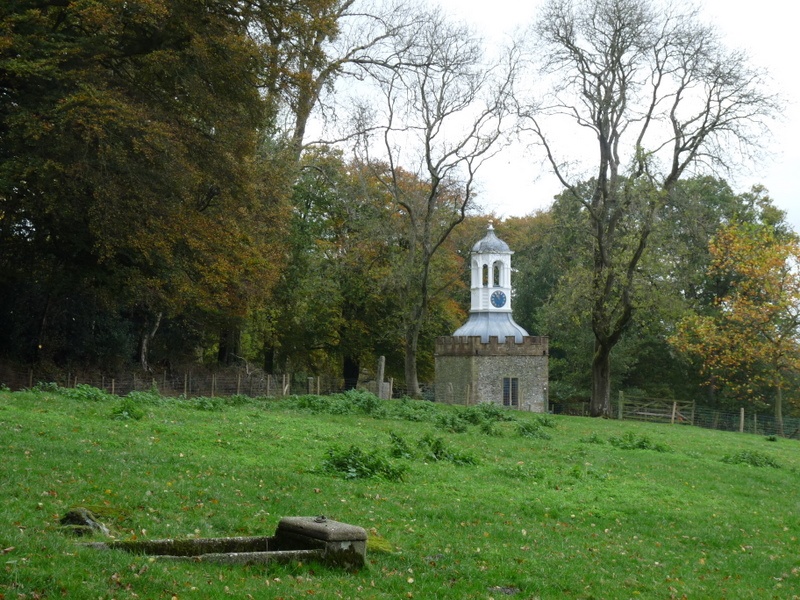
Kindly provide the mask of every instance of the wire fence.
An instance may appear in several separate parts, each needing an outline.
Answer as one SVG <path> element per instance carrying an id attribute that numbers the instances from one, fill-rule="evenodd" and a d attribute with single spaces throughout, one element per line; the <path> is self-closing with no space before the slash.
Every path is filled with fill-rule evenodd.
<path id="1" fill-rule="evenodd" d="M 22 369 L 0 364 L 0 386 L 15 391 L 34 388 L 38 383 L 55 383 L 62 387 L 74 388 L 80 385 L 88 385 L 122 397 L 133 391 L 157 390 L 163 396 L 208 397 L 241 395 L 252 397 L 281 397 L 306 394 L 329 395 L 356 387 L 370 391 L 385 398 L 400 398 L 407 395 L 407 390 L 390 379 L 384 383 L 380 395 L 376 381 L 351 381 L 329 376 L 308 376 L 304 374 L 268 374 L 258 369 L 246 368 L 211 369 L 191 368 L 148 373 L 131 371 L 111 374 L 78 370 L 66 372 L 42 367 Z M 627 398 L 621 393 L 613 417 L 620 419 L 690 425 L 711 429 L 800 439 L 800 418 L 791 416 L 777 420 L 775 415 L 744 408 L 735 410 L 698 405 L 693 401 L 651 398 Z M 551 402 L 550 413 L 587 416 L 589 404 L 587 400 L 569 403 Z M 435 397 L 434 384 L 423 384 L 421 388 L 422 397 L 432 401 Z"/>
<path id="2" fill-rule="evenodd" d="M 699 405 L 693 401 L 640 397 L 628 398 L 622 394 L 614 407 L 613 416 L 618 419 L 697 426 L 707 429 L 800 439 L 800 417 L 786 416 L 779 419 L 773 414 L 742 407 L 738 410 L 727 408 L 718 408 Z M 585 416 L 589 415 L 589 401 L 577 401 L 565 403 L 551 403 L 551 409 L 553 413 Z"/>
<path id="3" fill-rule="evenodd" d="M 124 396 L 133 391 L 157 390 L 162 396 L 208 397 L 240 395 L 252 397 L 280 397 L 305 394 L 328 395 L 356 387 L 379 394 L 376 380 L 347 381 L 343 378 L 286 373 L 270 374 L 259 369 L 245 368 L 210 369 L 192 368 L 155 371 L 149 373 L 134 371 L 107 373 L 83 370 L 63 371 L 44 367 L 23 369 L 0 365 L 0 385 L 14 391 L 33 389 L 38 383 L 55 383 L 61 387 L 74 388 L 80 385 L 88 385 L 115 395 Z M 390 378 L 383 383 L 383 397 L 402 397 L 407 395 L 407 389 Z M 433 385 L 422 384 L 421 391 L 423 398 L 433 400 Z"/>

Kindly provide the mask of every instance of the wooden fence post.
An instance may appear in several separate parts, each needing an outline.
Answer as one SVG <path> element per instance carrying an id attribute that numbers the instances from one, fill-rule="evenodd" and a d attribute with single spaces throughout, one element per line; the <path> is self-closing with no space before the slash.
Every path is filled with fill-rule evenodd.
<path id="1" fill-rule="evenodd" d="M 115 378 L 112 378 L 111 383 L 111 394 L 114 395 L 115 395 Z"/>
<path id="2" fill-rule="evenodd" d="M 740 433 L 744 432 L 745 408 L 741 406 L 740 411 L 740 422 L 739 431 Z"/>
<path id="3" fill-rule="evenodd" d="M 671 424 L 674 425 L 675 423 L 676 414 L 677 410 L 677 402 L 673 402 L 672 409 L 671 420 Z"/>
<path id="4" fill-rule="evenodd" d="M 623 420 L 624 398 L 624 393 L 621 389 L 619 392 L 618 409 L 618 418 L 619 420 Z"/>

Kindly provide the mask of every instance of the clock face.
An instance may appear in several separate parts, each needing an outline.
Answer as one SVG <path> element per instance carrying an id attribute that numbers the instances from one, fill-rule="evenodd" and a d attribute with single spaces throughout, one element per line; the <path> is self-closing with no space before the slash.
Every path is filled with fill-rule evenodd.
<path id="1" fill-rule="evenodd" d="M 497 308 L 500 308 L 504 306 L 506 302 L 506 296 L 504 292 L 500 291 L 496 291 L 491 294 L 490 300 L 492 305 Z"/>

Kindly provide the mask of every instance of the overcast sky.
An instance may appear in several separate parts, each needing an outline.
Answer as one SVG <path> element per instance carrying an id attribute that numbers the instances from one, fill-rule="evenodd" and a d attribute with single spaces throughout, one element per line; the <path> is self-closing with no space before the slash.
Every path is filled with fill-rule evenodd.
<path id="1" fill-rule="evenodd" d="M 797 65 L 797 20 L 789 14 L 789 4 L 781 0 L 761 0 L 757 2 L 737 0 L 706 0 L 699 4 L 707 22 L 715 25 L 729 47 L 746 50 L 750 54 L 752 65 L 766 69 L 773 81 L 774 91 L 780 93 L 787 102 L 782 121 L 774 124 L 772 138 L 763 141 L 764 162 L 742 170 L 735 178 L 727 177 L 736 192 L 746 191 L 756 182 L 765 186 L 776 205 L 786 211 L 795 230 L 800 232 L 800 84 Z M 495 210 L 499 216 L 520 216 L 548 206 L 560 188 L 552 175 L 539 168 L 539 157 L 526 156 L 524 148 L 514 147 L 505 151 L 483 167 L 477 177 L 483 191 L 478 201 L 486 211 Z M 533 20 L 542 0 L 438 0 L 446 10 L 471 24 L 490 41 L 500 39 L 515 27 Z"/>

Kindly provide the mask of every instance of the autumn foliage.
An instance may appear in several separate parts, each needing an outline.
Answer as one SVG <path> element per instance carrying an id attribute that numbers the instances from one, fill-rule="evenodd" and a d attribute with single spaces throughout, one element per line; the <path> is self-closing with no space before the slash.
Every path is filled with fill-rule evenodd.
<path id="1" fill-rule="evenodd" d="M 796 235 L 781 235 L 769 226 L 736 224 L 721 230 L 710 245 L 712 260 L 708 275 L 727 280 L 728 292 L 716 298 L 713 314 L 693 314 L 682 321 L 671 341 L 677 348 L 699 359 L 706 378 L 734 399 L 750 403 L 769 402 L 773 397 L 777 403 L 788 380 L 800 371 L 800 244 Z"/>

